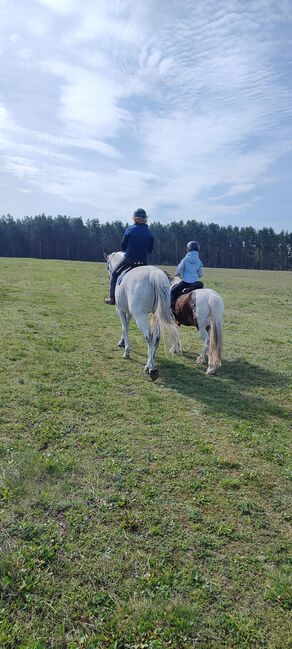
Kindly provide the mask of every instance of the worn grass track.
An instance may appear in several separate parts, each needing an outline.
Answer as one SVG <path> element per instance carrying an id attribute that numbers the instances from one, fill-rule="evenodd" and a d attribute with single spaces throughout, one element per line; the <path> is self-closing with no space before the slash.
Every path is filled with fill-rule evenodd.
<path id="1" fill-rule="evenodd" d="M 289 611 L 291 604 L 289 561 L 290 518 L 289 509 L 289 354 L 291 274 L 285 273 L 220 270 L 207 270 L 206 284 L 221 293 L 226 306 L 224 364 L 216 377 L 208 377 L 194 361 L 202 346 L 196 331 L 186 327 L 183 332 L 184 356 L 173 359 L 162 343 L 158 355 L 160 379 L 154 384 L 144 374 L 146 347 L 135 326 L 131 324 L 132 360 L 122 360 L 122 351 L 116 347 L 121 328 L 113 308 L 102 305 L 108 282 L 103 264 L 11 259 L 0 259 L 1 383 L 1 480 L 0 647 L 12 649 L 78 648 L 145 649 L 235 648 L 264 647 L 275 649 L 289 647 Z"/>

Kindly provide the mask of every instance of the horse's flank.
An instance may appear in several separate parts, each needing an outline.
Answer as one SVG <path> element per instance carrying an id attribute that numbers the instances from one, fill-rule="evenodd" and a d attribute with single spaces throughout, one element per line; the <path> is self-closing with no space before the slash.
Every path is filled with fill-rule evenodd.
<path id="1" fill-rule="evenodd" d="M 196 305 L 195 290 L 194 292 L 179 296 L 176 301 L 175 306 L 175 317 L 177 322 L 179 326 L 183 325 L 188 326 L 194 326 L 198 328 L 198 324 L 196 316 Z"/>

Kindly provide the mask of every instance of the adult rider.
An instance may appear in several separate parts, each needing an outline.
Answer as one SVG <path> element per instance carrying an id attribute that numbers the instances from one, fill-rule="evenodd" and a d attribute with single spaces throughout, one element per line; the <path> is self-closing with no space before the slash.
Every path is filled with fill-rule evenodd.
<path id="1" fill-rule="evenodd" d="M 147 224 L 147 214 L 145 210 L 139 207 L 133 214 L 133 225 L 127 228 L 121 242 L 121 250 L 125 253 L 124 257 L 112 273 L 110 283 L 110 297 L 105 299 L 105 303 L 111 305 L 115 305 L 115 289 L 118 276 L 123 270 L 132 266 L 143 265 L 147 265 L 148 259 L 148 254 L 152 252 L 154 245 L 154 238 Z"/>

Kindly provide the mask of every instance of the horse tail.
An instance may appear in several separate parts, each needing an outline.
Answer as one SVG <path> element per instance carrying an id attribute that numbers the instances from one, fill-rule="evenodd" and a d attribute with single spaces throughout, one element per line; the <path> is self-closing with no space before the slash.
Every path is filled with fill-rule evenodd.
<path id="1" fill-rule="evenodd" d="M 181 342 L 177 325 L 171 311 L 171 303 L 170 286 L 169 281 L 165 273 L 159 269 L 154 269 L 150 275 L 150 282 L 154 291 L 154 295 L 153 316 L 151 324 L 151 334 L 154 339 L 159 339 L 161 331 L 165 331 L 169 337 L 171 349 L 174 353 L 181 353 Z"/>
<path id="2" fill-rule="evenodd" d="M 216 293 L 212 293 L 209 298 L 210 318 L 210 335 L 208 357 L 208 365 L 215 369 L 221 366 L 221 355 L 223 339 L 223 322 L 224 304 L 222 298 Z"/>

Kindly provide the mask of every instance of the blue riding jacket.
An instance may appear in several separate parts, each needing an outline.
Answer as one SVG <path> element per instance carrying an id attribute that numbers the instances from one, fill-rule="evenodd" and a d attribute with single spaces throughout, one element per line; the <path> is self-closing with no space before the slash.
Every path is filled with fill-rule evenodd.
<path id="1" fill-rule="evenodd" d="M 203 266 L 197 251 L 189 251 L 181 261 L 176 270 L 176 275 L 180 276 L 184 282 L 189 283 L 195 283 L 204 275 Z"/>
<path id="2" fill-rule="evenodd" d="M 121 242 L 121 248 L 125 255 L 124 260 L 131 262 L 140 262 L 147 263 L 148 254 L 152 252 L 154 245 L 154 238 L 147 224 L 141 223 L 135 224 L 127 228 Z"/>

